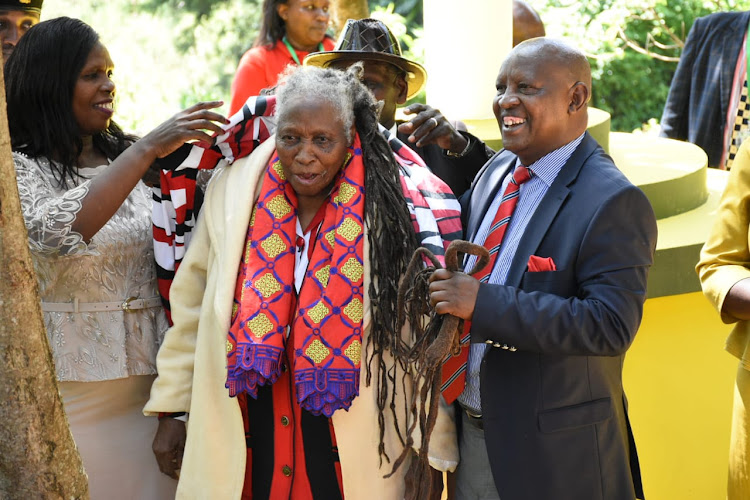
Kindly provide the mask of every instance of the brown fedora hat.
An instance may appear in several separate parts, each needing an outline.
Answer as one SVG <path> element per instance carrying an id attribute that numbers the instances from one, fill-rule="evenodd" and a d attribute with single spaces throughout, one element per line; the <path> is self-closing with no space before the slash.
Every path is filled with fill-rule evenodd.
<path id="1" fill-rule="evenodd" d="M 413 98 L 424 86 L 427 76 L 425 68 L 421 65 L 404 58 L 398 41 L 388 27 L 381 21 L 369 18 L 360 20 L 348 19 L 346 24 L 333 51 L 326 51 L 309 54 L 303 61 L 304 65 L 314 66 L 326 68 L 335 61 L 349 60 L 353 61 L 370 60 L 385 62 L 398 67 L 406 73 L 406 81 L 408 86 L 407 98 Z"/>

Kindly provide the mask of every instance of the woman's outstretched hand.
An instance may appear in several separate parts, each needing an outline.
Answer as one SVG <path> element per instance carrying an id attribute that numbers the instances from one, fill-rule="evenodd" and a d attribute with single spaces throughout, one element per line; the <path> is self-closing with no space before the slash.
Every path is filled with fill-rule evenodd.
<path id="1" fill-rule="evenodd" d="M 223 101 L 199 102 L 198 103 L 176 114 L 155 128 L 136 143 L 146 148 L 155 155 L 155 158 L 162 158 L 173 152 L 184 143 L 196 141 L 210 142 L 212 134 L 221 134 L 223 130 L 220 124 L 226 124 L 230 121 L 222 115 L 211 110 L 222 105 Z"/>
<path id="2" fill-rule="evenodd" d="M 176 114 L 134 143 L 110 163 L 106 170 L 91 180 L 88 193 L 82 201 L 82 206 L 71 228 L 81 234 L 85 241 L 89 241 L 117 211 L 134 187 L 144 176 L 157 159 L 165 157 L 187 142 L 196 141 L 211 141 L 211 134 L 223 132 L 220 124 L 229 123 L 225 117 L 211 110 L 222 105 L 221 101 L 198 103 Z M 158 177 L 147 178 L 153 185 Z"/>

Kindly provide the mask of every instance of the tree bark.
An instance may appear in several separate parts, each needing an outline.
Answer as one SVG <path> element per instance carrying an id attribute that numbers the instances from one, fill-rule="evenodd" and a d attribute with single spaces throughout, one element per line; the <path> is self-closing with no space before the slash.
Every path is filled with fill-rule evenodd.
<path id="1" fill-rule="evenodd" d="M 88 486 L 81 459 L 70 432 L 59 393 L 45 327 L 42 317 L 37 279 L 31 260 L 25 225 L 22 217 L 14 167 L 11 154 L 7 115 L 3 110 L 0 114 L 0 499 L 88 499 Z M 6 109 L 3 74 L 0 70 L 0 110 Z"/>
<path id="2" fill-rule="evenodd" d="M 333 27 L 337 36 L 345 25 L 347 19 L 363 19 L 369 17 L 370 13 L 367 0 L 334 0 L 332 3 L 333 7 L 332 12 L 332 21 Z"/>

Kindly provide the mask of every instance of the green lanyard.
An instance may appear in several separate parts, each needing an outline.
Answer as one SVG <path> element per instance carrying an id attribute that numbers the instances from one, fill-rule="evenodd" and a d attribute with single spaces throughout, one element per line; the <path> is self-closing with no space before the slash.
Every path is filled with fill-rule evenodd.
<path id="1" fill-rule="evenodd" d="M 301 63 L 294 48 L 292 46 L 287 39 L 285 35 L 282 39 L 294 61 L 297 65 L 301 65 Z M 319 42 L 318 47 L 318 51 L 323 51 L 324 49 L 323 44 Z"/>

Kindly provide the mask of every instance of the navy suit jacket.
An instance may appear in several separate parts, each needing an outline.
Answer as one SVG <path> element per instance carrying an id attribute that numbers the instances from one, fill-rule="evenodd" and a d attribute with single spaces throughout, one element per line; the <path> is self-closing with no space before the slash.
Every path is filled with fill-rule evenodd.
<path id="1" fill-rule="evenodd" d="M 609 500 L 643 498 L 638 459 L 628 420 L 622 382 L 623 358 L 639 327 L 645 298 L 648 270 L 653 261 L 657 232 L 655 217 L 647 197 L 627 180 L 588 132 L 542 199 L 519 242 L 505 285 L 481 284 L 473 316 L 471 342 L 506 345 L 506 349 L 489 346 L 481 365 L 480 380 L 483 419 L 487 449 L 495 482 L 501 499 Z M 515 167 L 518 157 L 505 149 L 496 154 L 479 173 L 470 191 L 462 198 L 468 240 L 474 236 L 505 175 Z M 530 256 L 551 257 L 557 266 L 555 271 L 527 272 L 527 263 Z"/>
<path id="2" fill-rule="evenodd" d="M 688 141 L 701 147 L 707 153 L 709 167 L 721 167 L 720 163 L 723 149 L 725 128 L 736 63 L 750 19 L 750 11 L 742 12 L 723 12 L 696 19 L 690 31 L 672 82 L 661 120 L 661 136 Z"/>

